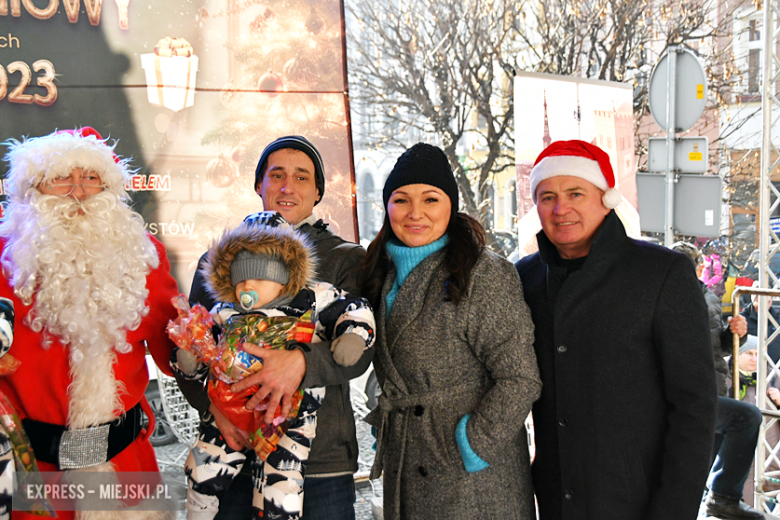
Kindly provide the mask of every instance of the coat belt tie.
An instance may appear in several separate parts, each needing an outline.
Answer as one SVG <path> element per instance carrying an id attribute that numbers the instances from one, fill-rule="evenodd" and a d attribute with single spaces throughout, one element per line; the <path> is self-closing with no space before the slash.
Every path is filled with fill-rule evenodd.
<path id="1" fill-rule="evenodd" d="M 390 413 L 394 412 L 403 414 L 401 431 L 402 439 L 401 453 L 395 454 L 401 462 L 398 477 L 400 479 L 406 448 L 406 434 L 410 413 L 416 405 L 428 407 L 453 401 L 464 397 L 468 398 L 482 392 L 486 382 L 482 380 L 472 380 L 453 386 L 426 392 L 411 394 L 402 394 L 391 384 L 385 384 L 379 397 L 377 406 L 370 414 L 366 416 L 365 421 L 376 428 L 378 440 L 376 454 L 369 478 L 373 480 L 381 476 L 384 466 L 383 456 L 389 430 L 386 426 Z"/>

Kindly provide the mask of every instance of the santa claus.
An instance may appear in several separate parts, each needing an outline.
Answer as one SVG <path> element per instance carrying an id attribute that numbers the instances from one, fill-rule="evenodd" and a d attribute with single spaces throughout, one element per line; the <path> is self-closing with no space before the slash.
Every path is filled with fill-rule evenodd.
<path id="1" fill-rule="evenodd" d="M 14 374 L 0 379 L 0 388 L 16 406 L 42 471 L 77 470 L 113 472 L 159 471 L 149 437 L 155 421 L 144 394 L 149 378 L 145 362 L 147 348 L 162 371 L 170 373 L 168 361 L 173 346 L 165 332 L 166 323 L 177 314 L 169 300 L 178 292 L 163 245 L 145 231 L 141 216 L 130 209 L 124 187 L 130 173 L 126 162 L 117 158 L 98 133 L 89 127 L 11 143 L 6 159 L 11 163 L 5 184 L 9 201 L 0 230 L 0 297 L 10 298 L 15 308 L 14 340 L 9 352 L 22 363 Z M 71 518 L 74 513 L 58 512 L 59 518 Z M 140 512 L 150 519 L 163 513 Z M 98 518 L 106 518 L 107 512 L 93 512 Z M 144 416 L 148 417 L 149 426 L 143 429 Z"/>

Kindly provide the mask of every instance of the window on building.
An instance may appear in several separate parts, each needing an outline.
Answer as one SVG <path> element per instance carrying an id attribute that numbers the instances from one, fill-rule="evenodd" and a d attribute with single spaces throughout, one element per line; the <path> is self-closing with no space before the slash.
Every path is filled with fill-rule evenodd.
<path id="1" fill-rule="evenodd" d="M 492 224 L 493 228 L 497 227 L 496 226 L 496 215 L 494 209 L 496 206 L 496 189 L 492 185 L 488 187 L 487 200 L 487 216 L 486 221 Z"/>
<path id="2" fill-rule="evenodd" d="M 510 179 L 506 185 L 506 193 L 504 201 L 505 223 L 504 228 L 508 230 L 513 231 L 515 227 L 515 223 L 518 215 L 518 209 L 516 183 L 516 179 Z"/>
<path id="3" fill-rule="evenodd" d="M 734 49 L 735 63 L 742 77 L 737 94 L 754 99 L 761 89 L 762 47 L 762 12 L 752 7 L 738 11 L 734 24 Z"/>
<path id="4" fill-rule="evenodd" d="M 366 173 L 364 176 L 357 192 L 358 220 L 361 241 L 372 241 L 378 232 L 378 227 L 377 223 L 382 216 L 381 210 L 377 210 L 375 206 L 378 204 L 374 181 L 372 173 Z"/>
<path id="5" fill-rule="evenodd" d="M 761 68 L 761 32 L 759 28 L 759 19 L 751 19 L 748 23 L 748 92 L 755 93 L 759 92 L 759 87 Z"/>

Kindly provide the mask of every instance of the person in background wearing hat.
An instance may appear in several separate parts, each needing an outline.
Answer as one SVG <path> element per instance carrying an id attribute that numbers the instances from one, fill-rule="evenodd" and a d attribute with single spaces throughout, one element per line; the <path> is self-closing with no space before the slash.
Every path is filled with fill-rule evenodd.
<path id="1" fill-rule="evenodd" d="M 707 482 L 708 493 L 705 503 L 705 514 L 725 520 L 752 518 L 763 518 L 763 514 L 741 501 L 743 488 L 749 476 L 762 419 L 761 413 L 755 406 L 727 397 L 729 370 L 724 357 L 732 354 L 733 333 L 743 338 L 747 333 L 747 323 L 744 316 L 728 317 L 728 326 L 723 325 L 721 299 L 710 289 L 704 281 L 700 280 L 700 288 L 707 305 L 714 364 L 716 372 L 718 396 L 714 449 L 715 460 Z M 694 267 L 698 278 L 704 267 L 702 255 L 697 247 L 687 242 L 675 242 L 670 248 L 687 256 Z"/>
<path id="2" fill-rule="evenodd" d="M 353 475 L 357 470 L 358 447 L 353 412 L 351 407 L 349 381 L 363 374 L 371 364 L 374 349 L 367 349 L 354 365 L 345 368 L 334 361 L 328 342 L 321 342 L 307 351 L 274 351 L 264 357 L 264 369 L 238 384 L 237 392 L 251 385 L 261 385 L 261 391 L 246 405 L 252 408 L 270 393 L 272 402 L 288 407 L 293 393 L 302 387 L 326 386 L 326 395 L 319 411 L 317 438 L 310 453 L 304 487 L 304 520 L 350 520 L 354 518 L 355 489 Z M 324 165 L 320 153 L 311 142 L 300 136 L 284 136 L 270 143 L 263 151 L 256 170 L 255 190 L 262 197 L 264 210 L 277 212 L 312 243 L 316 256 L 320 259 L 315 278 L 331 284 L 352 294 L 358 295 L 357 275 L 358 267 L 366 254 L 363 248 L 332 233 L 314 213 L 314 208 L 325 193 Z M 210 403 L 205 389 L 197 383 L 176 378 L 188 402 L 208 419 L 211 413 L 231 449 L 242 449 L 244 438 Z M 222 498 L 218 520 L 248 518 L 251 513 L 252 482 L 247 463 L 244 473 L 238 476 Z M 207 292 L 201 269 L 207 259 L 205 254 L 201 259 L 193 281 L 189 298 L 209 309 L 217 302 Z M 255 215 L 250 215 L 247 220 L 255 220 Z"/>
<path id="3" fill-rule="evenodd" d="M 758 337 L 749 334 L 745 337 L 746 341 L 739 348 L 739 400 L 753 407 L 757 406 L 757 371 L 759 358 L 758 353 Z M 754 468 L 752 464 L 748 471 L 749 477 L 745 482 L 741 492 L 746 502 L 752 505 L 754 496 Z M 765 432 L 765 443 L 772 448 L 780 443 L 780 423 L 774 422 Z M 777 387 L 777 377 L 772 377 L 767 390 L 767 395 L 775 408 L 780 408 L 780 391 Z M 733 382 L 732 378 L 733 368 L 732 360 L 729 358 L 728 391 L 729 396 L 733 398 Z M 769 458 L 765 467 L 765 471 L 776 471 L 780 470 L 774 456 Z M 780 489 L 777 483 L 769 482 L 764 482 L 764 491 L 768 492 Z M 750 461 L 754 463 L 753 456 Z"/>
<path id="4" fill-rule="evenodd" d="M 149 379 L 145 358 L 147 348 L 162 371 L 172 375 L 168 362 L 174 346 L 164 331 L 168 320 L 177 316 L 169 301 L 178 291 L 163 245 L 145 231 L 142 218 L 130 208 L 124 186 L 131 174 L 127 162 L 116 157 L 110 147 L 92 127 L 12 142 L 6 158 L 11 163 L 6 182 L 9 203 L 0 229 L 1 297 L 12 300 L 15 311 L 15 337 L 9 353 L 21 362 L 17 371 L 0 378 L 0 389 L 16 407 L 42 472 L 80 468 L 105 475 L 104 484 L 117 483 L 115 472 L 158 472 L 156 457 L 148 438 L 154 429 L 154 415 L 144 395 Z M 163 518 L 167 517 L 163 511 L 117 513 L 80 511 L 79 518 Z M 58 518 L 74 518 L 73 511 L 57 511 Z M 24 518 L 24 513 L 15 511 L 13 518 Z"/>
<path id="5" fill-rule="evenodd" d="M 330 340 L 334 359 L 342 366 L 352 366 L 374 342 L 374 319 L 368 303 L 328 284 L 314 281 L 315 260 L 308 241 L 289 227 L 277 213 L 274 226 L 245 223 L 214 242 L 208 253 L 204 274 L 209 292 L 219 302 L 212 311 L 218 324 L 232 323 L 237 328 L 251 315 L 305 317 L 307 312 L 311 313 L 317 333 L 311 341 Z M 298 519 L 301 515 L 303 493 L 300 487 L 304 479 L 309 450 L 316 435 L 317 412 L 325 394 L 325 387 L 304 389 L 298 414 L 267 459 L 253 465 L 255 516 L 279 519 Z M 213 421 L 204 425 L 185 465 L 189 486 L 187 505 L 190 520 L 214 518 L 219 509 L 219 497 L 242 466 L 248 450 L 236 451 L 228 447 Z M 172 362 L 177 376 L 204 380 L 208 369 L 187 350 L 177 349 Z M 262 358 L 267 354 L 262 348 L 244 343 L 245 351 Z M 286 344 L 287 331 L 283 330 L 281 343 Z"/>
<path id="6" fill-rule="evenodd" d="M 519 260 L 516 265 L 535 326 L 534 344 L 543 384 L 542 396 L 533 406 L 536 454 L 532 469 L 541 520 L 576 519 L 636 519 L 659 520 L 696 518 L 710 466 L 717 398 L 716 384 L 706 305 L 697 279 L 687 257 L 666 248 L 628 238 L 614 209 L 621 201 L 607 153 L 596 146 L 582 141 L 554 142 L 539 155 L 531 172 L 531 193 L 543 227 L 537 235 L 539 252 Z"/>
<path id="7" fill-rule="evenodd" d="M 513 265 L 487 249 L 484 230 L 475 219 L 459 211 L 459 191 L 446 154 L 437 147 L 419 142 L 400 156 L 385 183 L 382 196 L 386 211 L 382 229 L 369 247 L 361 280 L 363 293 L 374 307 L 377 324 L 376 371 L 382 390 L 378 405 L 366 420 L 377 428 L 378 447 L 371 478 L 378 478 L 383 469 L 384 520 L 493 518 L 530 520 L 535 518 L 528 445 L 524 422 L 541 387 L 531 343 L 533 327 Z"/>

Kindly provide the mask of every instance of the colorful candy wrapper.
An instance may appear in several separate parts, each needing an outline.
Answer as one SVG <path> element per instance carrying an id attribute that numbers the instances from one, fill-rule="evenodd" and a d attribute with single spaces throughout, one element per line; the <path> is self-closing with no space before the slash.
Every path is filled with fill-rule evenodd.
<path id="1" fill-rule="evenodd" d="M 214 324 L 211 315 L 202 305 L 198 304 L 191 307 L 187 298 L 181 293 L 170 300 L 178 312 L 178 317 L 168 322 L 167 332 L 172 341 L 180 348 L 187 350 L 193 353 L 199 361 L 209 364 L 218 356 L 219 352 L 211 331 Z"/>
<path id="2" fill-rule="evenodd" d="M 243 379 L 246 375 L 257 372 L 262 366 L 262 360 L 243 351 L 243 344 L 247 343 L 269 349 L 284 350 L 289 342 L 293 341 L 310 342 L 312 337 L 314 328 L 311 322 L 311 313 L 307 312 L 300 319 L 288 316 L 267 317 L 259 314 L 235 315 L 228 319 L 223 328 L 218 347 L 219 353 L 212 365 L 212 369 L 221 380 L 228 383 L 233 383 Z"/>
<path id="3" fill-rule="evenodd" d="M 210 366 L 208 390 L 211 401 L 232 424 L 244 432 L 262 461 L 276 449 L 276 445 L 289 427 L 290 420 L 296 417 L 303 397 L 303 389 L 293 394 L 291 410 L 286 417 L 282 417 L 280 407 L 275 412 L 275 418 L 272 424 L 266 424 L 264 419 L 267 408 L 267 398 L 254 410 L 247 410 L 244 405 L 259 390 L 256 385 L 236 394 L 230 390 L 230 385 L 262 369 L 262 359 L 250 354 L 242 348 L 244 344 L 252 344 L 263 348 L 284 350 L 290 342 L 296 341 L 304 343 L 311 342 L 315 326 L 312 322 L 311 311 L 299 318 L 284 316 L 270 317 L 254 314 L 233 316 L 226 321 L 218 344 L 215 344 L 211 331 L 214 322 L 207 310 L 198 304 L 191 307 L 186 297 L 178 295 L 171 300 L 180 315 L 168 323 L 167 332 L 176 345 L 195 354 L 196 358 Z"/>

